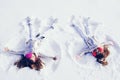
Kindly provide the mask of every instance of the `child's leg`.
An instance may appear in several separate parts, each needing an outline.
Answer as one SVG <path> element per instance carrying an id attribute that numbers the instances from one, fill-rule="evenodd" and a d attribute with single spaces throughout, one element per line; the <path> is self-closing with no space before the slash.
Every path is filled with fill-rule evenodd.
<path id="1" fill-rule="evenodd" d="M 49 18 L 49 20 L 47 24 L 47 28 L 45 29 L 44 30 L 41 34 L 43 35 L 45 33 L 51 29 L 54 29 L 54 25 L 57 21 L 57 19 Z"/>
<path id="2" fill-rule="evenodd" d="M 37 17 L 36 19 L 32 21 L 32 33 L 33 39 L 34 39 L 40 36 L 40 30 L 39 32 L 40 26 L 40 21 Z"/>
<path id="3" fill-rule="evenodd" d="M 89 18 L 83 18 L 83 23 L 85 30 L 86 34 L 88 35 L 88 39 L 85 41 L 89 48 L 91 50 L 95 49 L 97 46 L 96 41 L 95 41 L 93 37 L 92 39 L 92 37 L 88 23 L 88 20 L 91 18 L 87 17 Z M 89 38 L 89 36 L 90 36 L 90 37 Z"/>
<path id="4" fill-rule="evenodd" d="M 83 40 L 87 40 L 87 38 L 79 27 L 74 24 L 72 24 L 72 27 L 76 30 L 74 31 L 78 31 L 77 32 Z"/>
<path id="5" fill-rule="evenodd" d="M 28 16 L 26 19 L 26 22 L 27 26 L 25 27 L 28 27 L 28 40 L 26 44 L 26 49 L 29 49 L 27 50 L 32 51 L 33 43 L 32 45 L 33 40 L 32 42 L 33 38 L 32 33 L 32 27 L 31 20 Z"/>
<path id="6" fill-rule="evenodd" d="M 86 36 L 79 27 L 73 24 L 72 26 L 74 27 L 74 28 L 78 33 L 81 37 L 85 43 L 88 51 L 91 51 L 92 48 L 96 47 L 96 45 L 94 45 L 94 43 L 93 39 L 92 39 L 88 37 L 86 37 Z"/>
<path id="7" fill-rule="evenodd" d="M 40 32 L 39 33 L 39 29 L 38 31 L 40 25 L 37 25 L 39 26 L 34 28 L 36 28 L 35 31 L 37 28 L 38 32 L 37 30 L 35 36 L 36 39 L 34 40 L 40 40 L 40 41 L 46 37 L 42 36 L 48 31 L 55 28 L 53 27 L 54 23 L 58 22 L 57 21 L 57 19 L 50 18 L 46 28 L 42 30 L 44 31 Z"/>
<path id="8" fill-rule="evenodd" d="M 28 34 L 30 41 L 32 38 L 32 28 L 31 19 L 29 17 L 25 19 L 27 20 L 26 21 L 28 29 L 29 35 Z"/>
<path id="9" fill-rule="evenodd" d="M 85 18 L 87 17 L 83 17 L 83 24 L 87 35 L 89 36 L 93 36 L 95 34 L 97 27 L 102 23 L 99 23 L 90 19 L 90 17 Z"/>
<path id="10" fill-rule="evenodd" d="M 94 39 L 91 37 L 92 38 L 86 37 L 86 36 L 79 27 L 73 24 L 72 26 L 74 27 L 74 28 L 78 33 L 81 37 L 85 43 L 87 47 L 87 50 L 90 51 L 94 50 L 97 46 Z"/>
<path id="11" fill-rule="evenodd" d="M 91 51 L 97 47 L 97 46 L 93 38 L 92 37 L 90 38 L 85 35 L 80 27 L 74 24 L 72 24 L 73 27 L 78 33 L 81 37 L 85 43 L 87 47 L 87 50 L 90 51 Z M 86 25 L 86 30 L 89 35 L 89 30 L 87 26 Z"/>
<path id="12" fill-rule="evenodd" d="M 22 31 L 20 32 L 23 32 L 19 34 L 21 34 L 25 37 L 26 41 L 26 42 L 30 40 L 32 38 L 32 34 L 31 23 L 31 19 L 28 17 L 24 19 L 21 23 Z"/>
<path id="13" fill-rule="evenodd" d="M 91 18 L 87 17 L 89 18 L 83 18 L 83 23 L 85 30 L 86 34 L 89 35 L 91 34 L 88 23 L 88 20 Z"/>
<path id="14" fill-rule="evenodd" d="M 97 48 L 97 45 L 94 39 L 93 38 L 89 38 L 88 36 L 88 40 L 85 41 L 87 45 L 88 46 L 90 51 L 95 50 L 93 49 Z"/>
<path id="15" fill-rule="evenodd" d="M 75 25 L 72 25 L 74 28 L 79 34 L 84 41 L 87 46 L 90 47 L 90 46 L 93 47 L 95 46 L 96 47 L 94 40 L 91 38 L 85 36 L 87 35 L 84 35 L 84 34 L 80 28 Z"/>

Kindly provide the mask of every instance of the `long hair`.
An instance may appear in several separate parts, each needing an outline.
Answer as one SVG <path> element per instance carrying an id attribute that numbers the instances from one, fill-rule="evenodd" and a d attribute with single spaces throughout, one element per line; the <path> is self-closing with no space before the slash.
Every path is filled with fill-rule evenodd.
<path id="1" fill-rule="evenodd" d="M 103 55 L 104 57 L 102 62 L 100 63 L 104 66 L 109 64 L 108 63 L 106 60 L 107 57 L 109 56 L 110 52 L 108 48 L 108 45 L 104 45 L 103 48 L 104 46 L 104 50 Z"/>
<path id="2" fill-rule="evenodd" d="M 38 59 L 35 61 L 33 65 L 35 67 L 32 67 L 36 70 L 40 71 L 40 68 L 41 70 L 44 66 L 44 64 L 40 58 L 36 58 Z"/>
<path id="3" fill-rule="evenodd" d="M 22 58 L 13 64 L 15 65 L 19 68 L 22 68 L 27 67 L 31 68 L 31 64 L 33 64 L 33 61 L 29 59 L 28 59 L 23 55 L 20 57 Z"/>
<path id="4" fill-rule="evenodd" d="M 103 53 L 105 58 L 109 56 L 110 52 L 108 48 L 108 45 L 104 45 L 104 53 Z"/>
<path id="5" fill-rule="evenodd" d="M 21 68 L 28 67 L 32 69 L 34 69 L 40 71 L 40 69 L 42 69 L 44 65 L 44 63 L 40 60 L 42 59 L 35 57 L 37 58 L 35 62 L 34 62 L 31 60 L 27 58 L 23 55 L 20 57 L 22 58 L 13 64 L 15 65 L 20 69 Z M 36 56 L 35 53 L 34 55 Z"/>

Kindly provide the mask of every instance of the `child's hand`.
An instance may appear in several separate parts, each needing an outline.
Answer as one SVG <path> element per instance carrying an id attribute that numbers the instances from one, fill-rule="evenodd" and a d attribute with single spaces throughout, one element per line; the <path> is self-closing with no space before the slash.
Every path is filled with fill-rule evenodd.
<path id="1" fill-rule="evenodd" d="M 6 48 L 5 46 L 4 51 L 6 52 L 10 51 L 7 46 Z"/>
<path id="2" fill-rule="evenodd" d="M 75 55 L 75 59 L 77 60 L 80 60 L 81 58 L 81 56 L 79 55 Z"/>
<path id="3" fill-rule="evenodd" d="M 53 60 L 57 60 L 57 58 L 55 57 L 53 57 Z"/>

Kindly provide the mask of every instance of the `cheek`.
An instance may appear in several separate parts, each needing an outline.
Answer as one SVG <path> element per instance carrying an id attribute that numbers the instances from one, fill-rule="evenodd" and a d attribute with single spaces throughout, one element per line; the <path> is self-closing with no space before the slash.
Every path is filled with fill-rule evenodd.
<path id="1" fill-rule="evenodd" d="M 36 58 L 35 56 L 32 56 L 30 59 L 35 62 Z"/>

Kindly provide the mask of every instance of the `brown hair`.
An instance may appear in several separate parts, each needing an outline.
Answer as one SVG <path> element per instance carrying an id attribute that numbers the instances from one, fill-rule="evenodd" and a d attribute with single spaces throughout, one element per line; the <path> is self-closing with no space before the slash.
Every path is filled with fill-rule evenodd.
<path id="1" fill-rule="evenodd" d="M 104 45 L 104 50 L 103 54 L 106 59 L 109 55 L 110 53 L 110 52 L 108 48 L 108 45 Z"/>
<path id="2" fill-rule="evenodd" d="M 32 69 L 34 69 L 40 71 L 40 69 L 42 69 L 44 65 L 44 64 L 41 60 L 40 58 L 36 57 L 36 61 L 34 62 L 31 60 L 27 58 L 23 55 L 22 54 L 21 59 L 14 63 L 15 66 L 16 64 L 18 68 L 21 68 L 28 67 Z M 34 55 L 36 56 L 35 53 Z"/>
<path id="3" fill-rule="evenodd" d="M 104 57 L 102 63 L 103 66 L 108 65 L 108 62 L 106 60 L 107 57 L 109 56 L 110 52 L 108 48 L 108 45 L 104 45 L 103 48 L 104 46 L 104 52 L 103 53 Z"/>
<path id="4" fill-rule="evenodd" d="M 31 65 L 31 68 L 36 70 L 40 71 L 40 68 L 41 70 L 44 66 L 44 63 L 42 62 L 40 58 L 36 58 L 38 59 Z"/>

